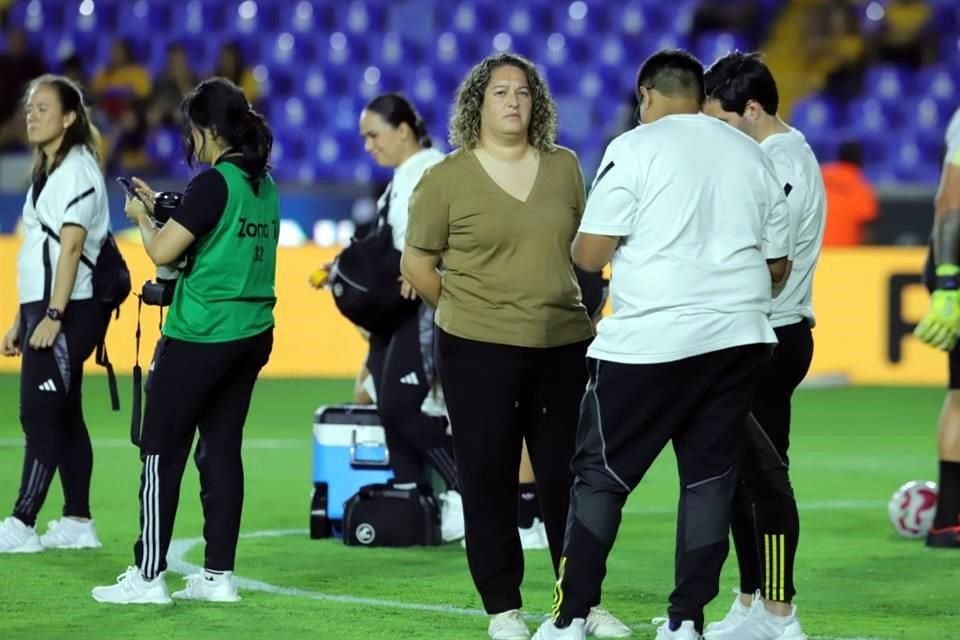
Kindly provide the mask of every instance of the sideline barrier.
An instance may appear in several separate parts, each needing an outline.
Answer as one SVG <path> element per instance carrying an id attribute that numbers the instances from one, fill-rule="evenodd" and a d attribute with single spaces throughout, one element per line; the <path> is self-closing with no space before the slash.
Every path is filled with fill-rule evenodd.
<path id="1" fill-rule="evenodd" d="M 946 356 L 916 341 L 909 333 L 926 308 L 928 297 L 919 280 L 926 250 L 922 248 L 825 249 L 815 281 L 814 300 L 817 317 L 815 358 L 808 380 L 827 378 L 845 380 L 855 384 L 944 384 L 946 377 Z M 273 355 L 263 375 L 279 377 L 353 377 L 366 355 L 366 344 L 358 331 L 342 318 L 334 306 L 329 291 L 315 291 L 306 284 L 309 273 L 335 255 L 336 248 L 306 247 L 280 249 L 278 260 L 278 284 L 277 327 Z M 122 308 L 121 317 L 112 321 L 108 339 L 108 351 L 118 373 L 128 373 L 133 366 L 136 300 L 132 295 Z M 7 329 L 14 316 L 16 302 L 15 269 L 19 240 L 12 236 L 0 236 L 0 328 Z M 124 242 L 119 245 L 130 267 L 136 289 L 155 273 L 152 265 L 139 245 Z M 145 369 L 158 336 L 156 307 L 144 307 L 141 361 Z M 0 371 L 18 371 L 19 359 L 0 357 Z M 102 372 L 91 361 L 87 365 L 89 373 Z"/>

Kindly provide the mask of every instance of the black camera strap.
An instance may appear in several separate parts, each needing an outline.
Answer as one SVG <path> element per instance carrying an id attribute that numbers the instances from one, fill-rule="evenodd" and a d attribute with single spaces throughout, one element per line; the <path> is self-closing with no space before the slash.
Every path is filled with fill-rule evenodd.
<path id="1" fill-rule="evenodd" d="M 142 295 L 135 294 L 138 300 L 138 306 L 135 336 L 135 361 L 132 378 L 133 390 L 130 437 L 133 444 L 139 447 L 141 440 L 142 416 L 142 370 L 139 360 L 139 356 L 142 331 L 141 321 L 143 302 Z M 158 328 L 162 334 L 163 318 L 163 308 L 160 306 L 160 318 Z"/>

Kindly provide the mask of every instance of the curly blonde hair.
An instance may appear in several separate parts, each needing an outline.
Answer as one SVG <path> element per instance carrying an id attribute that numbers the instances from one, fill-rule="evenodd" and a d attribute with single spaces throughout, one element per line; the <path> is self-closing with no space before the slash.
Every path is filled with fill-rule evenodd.
<path id="1" fill-rule="evenodd" d="M 556 106 L 544 79 L 531 61 L 517 54 L 502 53 L 489 56 L 474 66 L 458 87 L 449 128 L 449 141 L 452 146 L 470 150 L 476 147 L 480 139 L 481 113 L 485 90 L 495 69 L 504 66 L 512 66 L 524 71 L 532 94 L 532 109 L 528 132 L 528 142 L 539 151 L 551 151 L 555 148 L 557 127 L 557 113 Z"/>

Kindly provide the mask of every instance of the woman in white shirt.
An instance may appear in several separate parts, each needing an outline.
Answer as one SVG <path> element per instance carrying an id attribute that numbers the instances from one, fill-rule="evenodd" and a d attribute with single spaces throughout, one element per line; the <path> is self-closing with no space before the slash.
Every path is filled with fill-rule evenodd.
<path id="1" fill-rule="evenodd" d="M 22 355 L 20 405 L 20 418 L 27 442 L 19 494 L 11 516 L 0 523 L 0 553 L 32 553 L 48 548 L 94 548 L 101 547 L 88 506 L 93 453 L 82 410 L 81 395 L 83 364 L 103 338 L 106 319 L 93 295 L 92 266 L 96 261 L 110 225 L 104 180 L 94 150 L 94 136 L 79 87 L 64 77 L 47 75 L 34 80 L 27 91 L 25 110 L 28 140 L 35 149 L 36 160 L 23 211 L 24 236 L 17 264 L 18 311 L 10 329 L 3 335 L 0 350 L 5 356 Z M 45 500 L 54 472 L 59 470 L 65 501 L 62 518 L 52 522 L 43 537 L 35 532 L 36 517 Z"/>
<path id="2" fill-rule="evenodd" d="M 367 367 L 373 380 L 379 413 L 387 438 L 395 484 L 406 485 L 424 481 L 426 462 L 438 471 L 450 489 L 440 496 L 442 509 L 442 534 L 445 541 L 463 538 L 462 513 L 448 420 L 445 416 L 425 413 L 421 407 L 433 385 L 434 377 L 433 350 L 433 309 L 422 303 L 417 313 L 411 315 L 391 334 L 371 334 Z M 359 126 L 366 150 L 378 165 L 395 169 L 393 179 L 378 203 L 379 218 L 391 226 L 394 248 L 401 252 L 404 248 L 410 195 L 425 171 L 445 157 L 441 152 L 433 148 L 424 123 L 411 103 L 400 94 L 385 93 L 371 100 L 360 114 Z M 412 287 L 398 275 L 398 284 L 404 297 L 412 299 L 417 296 Z"/>

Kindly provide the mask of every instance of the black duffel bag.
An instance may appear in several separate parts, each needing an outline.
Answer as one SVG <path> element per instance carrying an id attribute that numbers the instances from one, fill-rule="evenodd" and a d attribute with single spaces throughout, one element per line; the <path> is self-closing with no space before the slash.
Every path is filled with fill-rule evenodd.
<path id="1" fill-rule="evenodd" d="M 379 547 L 433 546 L 441 544 L 441 533 L 439 507 L 429 487 L 398 488 L 388 484 L 371 484 L 360 488 L 344 505 L 343 526 L 343 538 L 345 545 Z"/>

